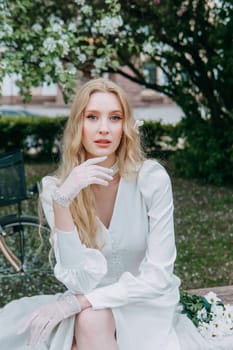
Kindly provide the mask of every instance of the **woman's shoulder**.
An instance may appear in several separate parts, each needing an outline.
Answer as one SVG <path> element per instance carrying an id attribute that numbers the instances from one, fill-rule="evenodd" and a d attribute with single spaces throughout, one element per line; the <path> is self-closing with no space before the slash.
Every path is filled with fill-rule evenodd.
<path id="1" fill-rule="evenodd" d="M 171 193 L 171 183 L 170 178 L 166 170 L 158 161 L 154 160 L 145 160 L 139 172 L 138 179 L 138 188 L 149 207 L 151 205 L 155 196 L 161 197 L 163 193 L 167 192 Z"/>
<path id="2" fill-rule="evenodd" d="M 139 185 L 141 183 L 147 183 L 150 181 L 152 181 L 160 184 L 166 182 L 170 182 L 170 178 L 166 170 L 163 165 L 162 165 L 156 160 L 150 159 L 146 159 L 143 163 L 139 171 L 138 178 Z"/>

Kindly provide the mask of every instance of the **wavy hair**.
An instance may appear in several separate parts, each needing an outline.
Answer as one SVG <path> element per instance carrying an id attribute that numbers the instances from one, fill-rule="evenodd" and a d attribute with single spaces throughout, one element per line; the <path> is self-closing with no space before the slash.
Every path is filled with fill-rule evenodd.
<path id="1" fill-rule="evenodd" d="M 111 81 L 103 78 L 99 78 L 88 81 L 78 91 L 74 99 L 69 117 L 63 135 L 63 148 L 61 162 L 56 175 L 62 183 L 74 167 L 85 161 L 85 150 L 82 143 L 83 115 L 86 107 L 89 101 L 90 96 L 96 92 L 112 93 L 116 95 L 121 105 L 123 113 L 123 133 L 121 141 L 116 153 L 118 158 L 119 170 L 120 175 L 125 178 L 135 178 L 144 159 L 144 156 L 140 144 L 139 134 L 135 128 L 135 120 L 133 119 L 132 112 L 126 93 L 118 85 Z M 100 223 L 97 217 L 92 193 L 89 186 L 80 192 L 71 204 L 71 213 L 75 224 L 78 229 L 78 233 L 83 244 L 89 247 L 100 249 L 101 248 L 97 238 L 98 234 L 101 230 Z"/>

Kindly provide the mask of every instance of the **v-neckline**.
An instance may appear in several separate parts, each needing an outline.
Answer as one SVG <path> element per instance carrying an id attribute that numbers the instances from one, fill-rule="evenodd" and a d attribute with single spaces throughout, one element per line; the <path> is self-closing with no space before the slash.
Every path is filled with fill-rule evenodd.
<path id="1" fill-rule="evenodd" d="M 113 208 L 111 219 L 110 220 L 109 225 L 107 228 L 106 226 L 99 217 L 98 215 L 97 218 L 101 225 L 106 231 L 110 231 L 113 225 L 115 214 L 115 213 L 117 209 L 120 193 L 120 191 L 122 184 L 123 179 L 121 176 L 119 182 L 118 186 L 114 203 Z"/>

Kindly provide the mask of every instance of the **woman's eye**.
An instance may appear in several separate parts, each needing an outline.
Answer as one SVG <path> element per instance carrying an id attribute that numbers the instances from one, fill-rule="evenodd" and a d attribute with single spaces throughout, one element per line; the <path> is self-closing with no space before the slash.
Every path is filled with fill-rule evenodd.
<path id="1" fill-rule="evenodd" d="M 122 117 L 120 116 L 115 115 L 117 116 L 111 116 L 110 119 L 114 121 L 117 121 L 122 119 Z"/>
<path id="2" fill-rule="evenodd" d="M 93 115 L 87 115 L 86 118 L 92 120 L 96 120 L 97 118 L 97 116 Z"/>

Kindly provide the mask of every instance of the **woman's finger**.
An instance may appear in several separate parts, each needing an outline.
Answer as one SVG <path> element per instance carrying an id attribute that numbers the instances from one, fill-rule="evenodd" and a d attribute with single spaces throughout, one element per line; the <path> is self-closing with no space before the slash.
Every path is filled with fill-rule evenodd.
<path id="1" fill-rule="evenodd" d="M 33 321 L 36 323 L 32 324 L 31 329 L 30 335 L 28 340 L 28 344 L 32 346 L 34 346 L 39 343 L 41 342 L 41 338 L 43 334 L 43 333 L 50 321 L 47 319 L 42 319 L 38 322 L 37 320 Z"/>
<path id="2" fill-rule="evenodd" d="M 100 178 L 96 177 L 92 177 L 91 180 L 90 184 L 97 184 L 105 186 L 108 186 L 109 185 L 109 181 L 106 181 Z"/>
<path id="3" fill-rule="evenodd" d="M 17 330 L 17 334 L 19 335 L 25 332 L 31 325 L 32 321 L 36 318 L 38 314 L 37 312 L 34 312 L 30 315 L 25 317 L 20 324 Z"/>
<path id="4" fill-rule="evenodd" d="M 52 331 L 56 325 L 54 322 L 49 322 L 46 326 L 41 333 L 41 335 L 39 341 L 40 343 L 44 343 L 49 337 Z"/>
<path id="5" fill-rule="evenodd" d="M 113 171 L 111 168 L 109 168 L 97 165 L 93 165 L 92 169 L 95 170 L 101 171 L 105 173 L 111 174 Z"/>
<path id="6" fill-rule="evenodd" d="M 94 171 L 89 174 L 89 178 L 96 177 L 111 181 L 112 179 L 113 181 L 113 176 L 112 178 L 111 174 L 108 174 L 104 172 L 97 170 Z"/>

